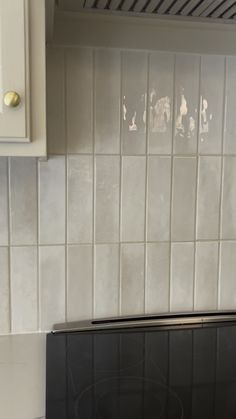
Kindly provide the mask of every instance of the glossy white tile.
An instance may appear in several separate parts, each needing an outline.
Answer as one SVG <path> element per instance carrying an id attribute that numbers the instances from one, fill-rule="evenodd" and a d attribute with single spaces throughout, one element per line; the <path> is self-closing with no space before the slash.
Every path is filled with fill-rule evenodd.
<path id="1" fill-rule="evenodd" d="M 170 239 L 170 221 L 171 175 L 171 157 L 150 156 L 148 159 L 148 175 L 147 198 L 147 241 L 165 241 Z"/>
<path id="2" fill-rule="evenodd" d="M 220 267 L 219 286 L 219 290 L 218 309 L 224 309 L 235 310 L 236 300 L 236 284 L 235 280 L 236 264 L 236 257 L 235 259 L 236 251 L 236 242 L 232 241 L 226 242 L 221 242 L 220 249 Z"/>
<path id="3" fill-rule="evenodd" d="M 196 157 L 175 157 L 173 161 L 173 179 L 172 202 L 171 238 L 175 241 L 190 241 L 194 239 L 195 206 L 196 184 Z"/>
<path id="4" fill-rule="evenodd" d="M 145 195 L 146 173 L 146 161 L 145 157 L 126 156 L 122 158 L 122 178 L 121 195 L 122 193 L 121 202 L 121 231 L 122 241 L 144 241 L 145 206 Z"/>
<path id="5" fill-rule="evenodd" d="M 122 54 L 122 148 L 123 154 L 144 154 L 146 150 L 146 125 L 147 79 L 148 57 L 146 52 L 134 51 L 124 51 Z"/>
<path id="6" fill-rule="evenodd" d="M 86 48 L 68 48 L 66 51 L 66 107 L 67 139 L 67 151 L 70 153 L 91 153 L 93 150 L 93 64 L 93 53 L 92 49 Z"/>
<path id="7" fill-rule="evenodd" d="M 176 54 L 175 67 L 175 107 L 174 140 L 174 154 L 189 154 L 196 153 L 197 147 L 198 124 L 199 98 L 199 81 L 200 61 L 200 57 L 196 55 L 184 54 Z"/>
<path id="8" fill-rule="evenodd" d="M 35 158 L 15 157 L 10 158 L 10 237 L 11 245 L 30 245 L 37 244 L 37 167 Z"/>
<path id="9" fill-rule="evenodd" d="M 151 154 L 166 154 L 171 153 L 172 145 L 172 132 L 173 110 L 173 93 L 174 71 L 174 54 L 156 52 L 150 53 L 149 62 L 149 86 L 148 109 L 148 152 Z"/>
<path id="10" fill-rule="evenodd" d="M 120 151 L 120 110 L 121 68 L 120 52 L 115 50 L 107 49 L 100 49 L 95 52 L 95 152 L 100 154 L 105 153 L 118 154 Z"/>
<path id="11" fill-rule="evenodd" d="M 65 320 L 65 246 L 40 246 L 39 251 L 39 308 L 40 330 L 46 331 L 51 330 L 54 324 L 59 323 L 63 323 Z"/>
<path id="12" fill-rule="evenodd" d="M 96 156 L 95 163 L 95 183 L 96 181 L 95 190 L 95 241 L 99 243 L 110 243 L 119 241 L 119 215 L 120 193 L 120 156 Z"/>
<path id="13" fill-rule="evenodd" d="M 94 302 L 94 317 L 116 317 L 119 313 L 119 244 L 100 244 L 95 246 L 95 263 L 94 267 L 95 275 Z"/>
<path id="14" fill-rule="evenodd" d="M 189 311 L 193 310 L 194 271 L 194 243 L 172 243 L 171 248 L 171 270 L 170 293 L 170 309 L 172 312 L 185 311 Z"/>
<path id="15" fill-rule="evenodd" d="M 144 278 L 144 244 L 122 244 L 121 249 L 121 314 L 126 315 L 139 314 L 144 313 L 145 307 L 145 295 L 144 291 L 145 287 Z"/>
<path id="16" fill-rule="evenodd" d="M 11 247 L 11 307 L 12 315 L 11 320 L 13 333 L 22 333 L 37 330 L 38 326 L 38 279 L 37 274 L 38 270 L 37 261 L 37 246 L 28 246 L 24 247 Z"/>
<path id="17" fill-rule="evenodd" d="M 169 283 L 170 247 L 169 243 L 147 243 L 146 270 L 146 312 L 151 313 L 168 312 L 169 308 Z"/>
<path id="18" fill-rule="evenodd" d="M 58 244 L 65 243 L 65 156 L 52 156 L 45 162 L 39 162 L 39 244 Z"/>
<path id="19" fill-rule="evenodd" d="M 226 87 L 225 96 L 225 115 L 224 138 L 224 153 L 229 154 L 236 154 L 236 144 L 235 140 L 236 124 L 235 112 L 236 100 L 234 92 L 236 88 L 236 57 L 226 57 Z"/>
<path id="20" fill-rule="evenodd" d="M 92 242 L 93 230 L 93 160 L 92 156 L 73 155 L 69 155 L 67 162 L 67 203 L 68 207 L 67 212 L 67 239 L 70 244 L 88 243 Z"/>
<path id="21" fill-rule="evenodd" d="M 74 321 L 82 319 L 90 319 L 93 315 L 93 250 L 91 245 L 72 245 L 68 246 L 67 255 L 67 321 Z"/>
<path id="22" fill-rule="evenodd" d="M 199 152 L 206 154 L 221 154 L 222 140 L 223 114 L 224 77 L 224 57 L 218 56 L 205 55 L 201 57 L 200 91 L 200 102 L 199 135 Z"/>
<path id="23" fill-rule="evenodd" d="M 216 242 L 197 242 L 196 245 L 195 277 L 195 288 L 194 305 L 194 309 L 198 311 L 211 310 L 217 309 L 218 285 L 218 248 L 219 244 Z"/>
<path id="24" fill-rule="evenodd" d="M 0 222 L 0 245 L 3 246 L 7 246 L 9 242 L 8 220 L 8 165 L 7 158 L 5 157 L 1 157 L 0 160 L 0 215 L 1 213 Z"/>
<path id="25" fill-rule="evenodd" d="M 221 230 L 221 239 L 236 239 L 236 214 L 235 210 L 236 200 L 236 157 L 224 157 L 223 166 L 223 184 L 222 207 Z"/>
<path id="26" fill-rule="evenodd" d="M 10 308 L 10 290 L 9 283 L 10 285 L 9 276 L 9 258 L 8 251 L 9 251 L 7 247 L 0 247 L 0 303 L 0 334 L 5 334 L 10 332 L 10 315 L 11 317 Z"/>
<path id="27" fill-rule="evenodd" d="M 219 227 L 220 205 L 221 170 L 221 157 L 209 156 L 205 157 L 201 156 L 199 159 L 198 180 L 197 201 L 197 239 L 217 239 L 219 236 Z"/>
<path id="28" fill-rule="evenodd" d="M 47 64 L 47 134 L 48 154 L 61 154 L 65 153 L 66 149 L 65 117 L 65 82 L 64 53 L 64 48 L 56 48 L 50 47 L 47 51 L 46 60 Z"/>

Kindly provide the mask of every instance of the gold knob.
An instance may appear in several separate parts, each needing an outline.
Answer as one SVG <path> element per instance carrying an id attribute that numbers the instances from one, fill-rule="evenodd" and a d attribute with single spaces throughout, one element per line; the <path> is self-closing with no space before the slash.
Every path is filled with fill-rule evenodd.
<path id="1" fill-rule="evenodd" d="M 9 91 L 4 94 L 4 104 L 9 107 L 16 107 L 20 104 L 21 100 L 20 96 L 17 92 L 13 91 Z"/>

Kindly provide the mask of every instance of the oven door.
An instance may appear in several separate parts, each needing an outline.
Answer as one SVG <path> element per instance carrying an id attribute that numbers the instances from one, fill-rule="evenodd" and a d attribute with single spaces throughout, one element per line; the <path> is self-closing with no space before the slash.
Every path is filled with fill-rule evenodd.
<path id="1" fill-rule="evenodd" d="M 175 320 L 172 325 L 168 315 L 165 324 L 158 322 L 159 317 L 151 317 L 152 321 L 148 323 L 148 316 L 146 324 L 140 326 L 140 319 L 124 319 L 122 327 L 107 327 L 103 326 L 97 330 L 95 326 L 87 329 L 51 333 L 47 337 L 47 380 L 46 419 L 183 419 L 235 419 L 236 415 L 236 320 L 235 313 L 227 314 L 223 319 L 220 313 L 208 316 L 194 315 L 195 321 L 185 321 L 189 316 L 173 315 Z M 127 325 L 130 320 L 136 321 L 136 327 Z"/>

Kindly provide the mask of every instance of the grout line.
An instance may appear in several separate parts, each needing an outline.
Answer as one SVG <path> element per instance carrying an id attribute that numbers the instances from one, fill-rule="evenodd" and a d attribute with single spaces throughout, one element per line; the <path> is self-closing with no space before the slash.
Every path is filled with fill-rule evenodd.
<path id="1" fill-rule="evenodd" d="M 218 243 L 218 252 L 217 275 L 217 295 L 216 308 L 219 309 L 220 303 L 220 288 L 221 282 L 220 277 L 221 269 L 220 256 L 221 250 L 220 241 L 222 234 L 222 218 L 223 194 L 224 166 L 224 160 L 223 155 L 225 131 L 226 109 L 226 67 L 227 69 L 226 62 L 226 56 L 224 59 L 224 75 L 223 98 L 223 110 L 222 127 L 221 150 L 221 157 L 220 180 L 220 186 L 219 209 L 218 232 L 219 245 Z"/>
<path id="2" fill-rule="evenodd" d="M 192 303 L 193 311 L 195 311 L 196 297 L 196 266 L 197 238 L 198 216 L 197 218 L 198 199 L 198 195 L 199 173 L 199 168 L 200 162 L 199 155 L 198 150 L 199 152 L 200 127 L 200 114 L 201 110 L 200 108 L 201 86 L 201 76 L 202 64 L 201 57 L 200 55 L 199 61 L 199 65 L 198 90 L 198 103 L 197 110 L 198 108 L 197 123 L 197 133 L 196 137 L 197 145 L 196 143 L 197 148 L 196 167 L 195 191 L 195 197 L 194 220 L 194 244 L 193 267 L 193 288 Z"/>
<path id="3" fill-rule="evenodd" d="M 68 161 L 67 157 L 68 145 L 68 141 L 67 118 L 67 58 L 65 49 L 63 47 L 63 54 L 64 82 L 64 133 L 65 149 L 66 153 L 65 158 L 65 320 L 67 323 L 68 319 L 68 264 L 67 249 L 68 233 L 67 226 L 68 204 L 68 186 L 67 182 L 68 176 Z"/>
<path id="4" fill-rule="evenodd" d="M 171 279 L 172 259 L 171 255 L 172 239 L 172 219 L 173 191 L 173 175 L 174 177 L 173 166 L 174 160 L 173 156 L 174 144 L 175 130 L 175 126 L 176 108 L 175 110 L 176 102 L 176 94 L 175 96 L 176 88 L 176 54 L 174 55 L 173 76 L 173 90 L 174 94 L 173 95 L 172 116 L 172 130 L 171 151 L 171 163 L 170 184 L 170 199 L 169 220 L 169 269 L 168 300 L 168 310 L 166 311 L 170 312 L 171 310 Z"/>
<path id="5" fill-rule="evenodd" d="M 36 212 L 37 210 L 36 217 L 37 221 L 36 230 L 37 242 L 36 246 L 37 252 L 37 298 L 37 330 L 40 330 L 40 294 L 39 275 L 39 220 L 39 187 L 38 189 L 39 181 L 39 161 L 40 160 L 36 159 Z"/>
<path id="6" fill-rule="evenodd" d="M 38 251 L 37 249 L 38 269 L 38 330 L 41 331 L 41 279 L 40 272 L 41 274 L 40 254 L 40 242 L 39 238 L 40 226 L 40 191 L 41 187 L 40 180 L 40 162 L 38 158 L 37 171 L 37 209 L 38 215 L 37 213 L 38 229 L 37 245 Z"/>
<path id="7" fill-rule="evenodd" d="M 8 221 L 8 275 L 9 297 L 8 295 L 9 313 L 9 333 L 12 333 L 12 300 L 11 279 L 11 224 L 10 203 L 10 190 L 11 192 L 10 183 L 10 157 L 8 157 L 7 160 L 7 202 L 8 218 L 7 223 Z"/>
<path id="8" fill-rule="evenodd" d="M 96 169 L 95 164 L 96 166 L 95 153 L 95 104 L 96 99 L 95 70 L 95 51 L 96 50 L 92 49 L 92 102 L 92 127 L 93 149 L 92 159 L 93 163 L 93 172 L 92 177 L 93 181 L 92 202 L 92 319 L 95 315 L 95 300 L 96 292 L 95 269 L 95 262 L 96 264 L 95 255 L 95 232 L 96 226 L 95 219 L 96 213 L 95 209 L 96 203 Z"/>
<path id="9" fill-rule="evenodd" d="M 127 241 L 99 242 L 95 242 L 94 244 L 97 246 L 110 245 L 127 244 L 138 245 L 147 243 L 149 244 L 170 243 L 170 240 L 158 240 L 154 241 L 149 240 L 145 241 Z M 189 240 L 172 240 L 171 243 L 194 243 L 195 241 L 198 243 L 217 243 L 232 242 L 236 242 L 236 236 L 235 238 L 223 239 L 213 239 L 209 238 L 205 239 Z M 6 245 L 0 245 L 0 248 L 7 248 L 5 247 L 14 248 L 29 247 L 33 247 L 37 246 L 37 242 L 33 244 L 20 244 L 8 246 Z M 61 247 L 65 246 L 65 243 L 52 243 L 50 244 L 39 244 L 39 248 L 48 247 Z M 67 247 L 87 246 L 91 246 L 93 243 L 91 242 L 82 242 L 80 243 L 68 243 Z"/>
<path id="10" fill-rule="evenodd" d="M 55 153 L 48 153 L 48 157 L 59 156 L 63 156 L 67 154 L 69 156 L 74 156 L 78 155 L 87 156 L 120 156 L 120 155 L 128 157 L 139 157 L 144 156 L 142 157 L 150 156 L 169 157 L 173 156 L 176 158 L 190 158 L 198 156 L 207 157 L 230 157 L 234 158 L 236 157 L 236 153 L 203 153 L 200 152 L 184 154 L 176 153 L 151 153 L 147 152 L 147 154 L 141 153 L 137 154 L 133 153 L 134 154 L 122 153 L 122 151 L 119 153 L 95 153 L 91 152 L 91 153 L 76 152 L 72 153 L 73 152 Z"/>
<path id="11" fill-rule="evenodd" d="M 122 247 L 121 243 L 122 237 L 122 170 L 123 166 L 122 155 L 122 143 L 123 137 L 122 133 L 123 123 L 123 99 L 122 95 L 123 91 L 123 56 L 121 51 L 120 53 L 120 172 L 119 185 L 120 183 L 119 190 L 119 269 L 118 276 L 119 280 L 118 307 L 118 314 L 121 315 L 122 313 L 122 267 L 121 263 L 122 255 Z"/>
<path id="12" fill-rule="evenodd" d="M 150 73 L 150 52 L 147 56 L 147 81 L 146 104 L 146 145 L 145 143 L 146 148 L 145 163 L 146 163 L 145 168 L 145 195 L 144 200 L 145 198 L 144 207 L 144 262 L 144 295 L 143 312 L 146 313 L 147 311 L 147 255 L 147 238 L 148 208 L 148 151 L 149 129 L 149 95 Z"/>

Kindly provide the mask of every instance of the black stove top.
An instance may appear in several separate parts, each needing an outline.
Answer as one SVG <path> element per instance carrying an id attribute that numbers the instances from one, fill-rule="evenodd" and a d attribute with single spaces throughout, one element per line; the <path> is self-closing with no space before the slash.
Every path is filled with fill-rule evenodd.
<path id="1" fill-rule="evenodd" d="M 144 327 L 125 329 L 68 332 L 47 335 L 47 380 L 46 419 L 214 419 L 236 419 L 236 322 L 222 324 L 196 325 L 171 328 L 157 327 Z"/>

